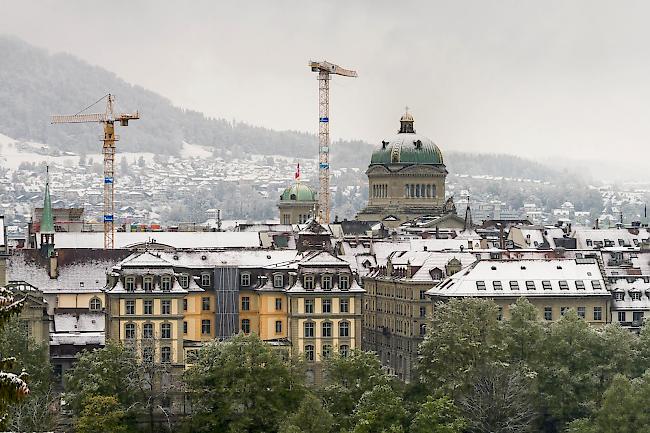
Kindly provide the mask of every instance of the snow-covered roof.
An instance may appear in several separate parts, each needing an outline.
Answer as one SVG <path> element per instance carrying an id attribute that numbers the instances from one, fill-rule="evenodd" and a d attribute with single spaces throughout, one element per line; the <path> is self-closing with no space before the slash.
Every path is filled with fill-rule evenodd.
<path id="1" fill-rule="evenodd" d="M 517 260 L 513 261 L 493 260 L 481 260 L 445 280 L 427 292 L 430 296 L 451 297 L 559 297 L 609 296 L 598 265 L 595 259 L 553 259 L 551 260 Z"/>
<path id="2" fill-rule="evenodd" d="M 114 241 L 116 249 L 127 248 L 146 243 L 152 242 L 177 248 L 261 248 L 259 232 L 116 232 Z M 64 232 L 57 233 L 55 238 L 56 248 L 103 248 L 103 232 Z"/>
<path id="3" fill-rule="evenodd" d="M 638 311 L 645 310 L 650 310 L 650 281 L 641 277 L 639 278 L 628 277 L 626 278 L 619 278 L 610 285 L 613 295 L 612 310 L 634 310 Z M 635 291 L 637 299 L 632 298 Z M 616 299 L 622 296 L 622 299 Z"/>

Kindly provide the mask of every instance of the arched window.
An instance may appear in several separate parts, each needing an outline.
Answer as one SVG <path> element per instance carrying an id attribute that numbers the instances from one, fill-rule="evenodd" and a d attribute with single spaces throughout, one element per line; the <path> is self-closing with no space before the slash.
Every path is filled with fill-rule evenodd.
<path id="1" fill-rule="evenodd" d="M 161 324 L 161 338 L 166 339 L 170 339 L 171 337 L 171 324 L 169 323 L 165 323 Z"/>
<path id="2" fill-rule="evenodd" d="M 161 350 L 161 363 L 165 364 L 167 363 L 171 363 L 171 348 L 169 347 L 162 347 Z"/>
<path id="3" fill-rule="evenodd" d="M 331 345 L 328 345 L 326 344 L 322 346 L 322 357 L 324 358 L 328 358 L 331 354 Z"/>
<path id="4" fill-rule="evenodd" d="M 345 321 L 341 321 L 339 324 L 339 337 L 349 337 L 349 322 Z"/>
<path id="5" fill-rule="evenodd" d="M 432 186 L 432 197 L 436 197 L 436 186 L 434 183 Z"/>
<path id="6" fill-rule="evenodd" d="M 416 184 L 415 187 L 415 197 L 418 198 L 420 197 L 420 184 Z"/>
<path id="7" fill-rule="evenodd" d="M 125 325 L 125 338 L 128 339 L 135 339 L 135 324 L 131 323 L 129 323 Z"/>
<path id="8" fill-rule="evenodd" d="M 428 184 L 426 186 L 426 197 L 429 198 L 431 197 L 431 186 L 432 185 Z"/>
<path id="9" fill-rule="evenodd" d="M 314 346 L 310 344 L 308 345 L 306 345 L 304 351 L 305 355 L 305 359 L 308 361 L 314 361 Z"/>
<path id="10" fill-rule="evenodd" d="M 322 325 L 322 336 L 323 338 L 327 338 L 332 337 L 332 323 L 330 322 L 323 322 Z"/>
<path id="11" fill-rule="evenodd" d="M 149 323 L 145 323 L 143 326 L 143 338 L 148 339 L 153 338 L 153 324 Z"/>
<path id="12" fill-rule="evenodd" d="M 241 329 L 243 333 L 248 334 L 250 333 L 250 319 L 242 319 L 241 324 Z"/>
<path id="13" fill-rule="evenodd" d="M 426 324 L 420 324 L 420 335 L 423 336 L 426 334 Z"/>
<path id="14" fill-rule="evenodd" d="M 304 325 L 304 337 L 307 338 L 313 338 L 314 336 L 314 322 L 305 322 Z"/>
<path id="15" fill-rule="evenodd" d="M 339 348 L 339 353 L 341 357 L 347 357 L 348 355 L 349 349 L 348 345 L 340 345 Z"/>
<path id="16" fill-rule="evenodd" d="M 415 198 L 415 186 L 416 185 L 412 184 L 410 186 L 410 198 Z"/>
<path id="17" fill-rule="evenodd" d="M 410 191 L 409 184 L 406 184 L 405 187 L 405 191 L 404 196 L 405 198 L 409 198 L 410 196 Z"/>
<path id="18" fill-rule="evenodd" d="M 93 311 L 97 311 L 101 310 L 101 301 L 98 299 L 100 298 L 92 298 L 90 302 L 90 310 Z"/>

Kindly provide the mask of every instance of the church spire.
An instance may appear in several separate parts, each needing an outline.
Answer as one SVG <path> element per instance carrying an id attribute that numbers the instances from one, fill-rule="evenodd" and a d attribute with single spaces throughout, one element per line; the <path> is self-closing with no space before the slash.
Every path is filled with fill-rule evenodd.
<path id="1" fill-rule="evenodd" d="M 49 165 L 46 170 L 46 181 L 43 207 L 40 224 L 40 228 L 41 248 L 44 254 L 49 257 L 54 252 L 54 237 L 55 231 L 54 226 L 53 215 L 49 185 Z"/>
<path id="2" fill-rule="evenodd" d="M 472 229 L 473 224 L 470 205 L 470 197 L 468 193 L 466 212 L 465 213 L 464 227 L 464 231 L 467 231 Z"/>

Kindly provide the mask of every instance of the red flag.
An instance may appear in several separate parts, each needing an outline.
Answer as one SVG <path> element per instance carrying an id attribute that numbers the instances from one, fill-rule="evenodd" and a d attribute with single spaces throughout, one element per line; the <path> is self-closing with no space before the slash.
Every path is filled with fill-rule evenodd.
<path id="1" fill-rule="evenodd" d="M 300 165 L 298 162 L 297 167 L 297 169 L 295 173 L 295 178 L 297 181 L 300 177 Z"/>

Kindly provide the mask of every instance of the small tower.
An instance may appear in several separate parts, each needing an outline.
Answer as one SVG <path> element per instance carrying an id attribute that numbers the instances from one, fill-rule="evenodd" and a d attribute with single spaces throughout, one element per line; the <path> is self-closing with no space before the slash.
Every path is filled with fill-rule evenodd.
<path id="1" fill-rule="evenodd" d="M 50 257 L 54 251 L 54 237 L 55 233 L 49 185 L 49 166 L 47 170 L 43 209 L 41 218 L 39 231 L 40 235 L 40 247 L 42 252 L 45 257 Z"/>
<path id="2" fill-rule="evenodd" d="M 295 176 L 294 183 L 285 189 L 281 195 L 278 204 L 280 215 L 280 224 L 302 224 L 315 217 L 318 211 L 318 200 L 316 192 L 309 186 L 301 182 L 300 177 L 300 167 L 298 166 Z"/>

